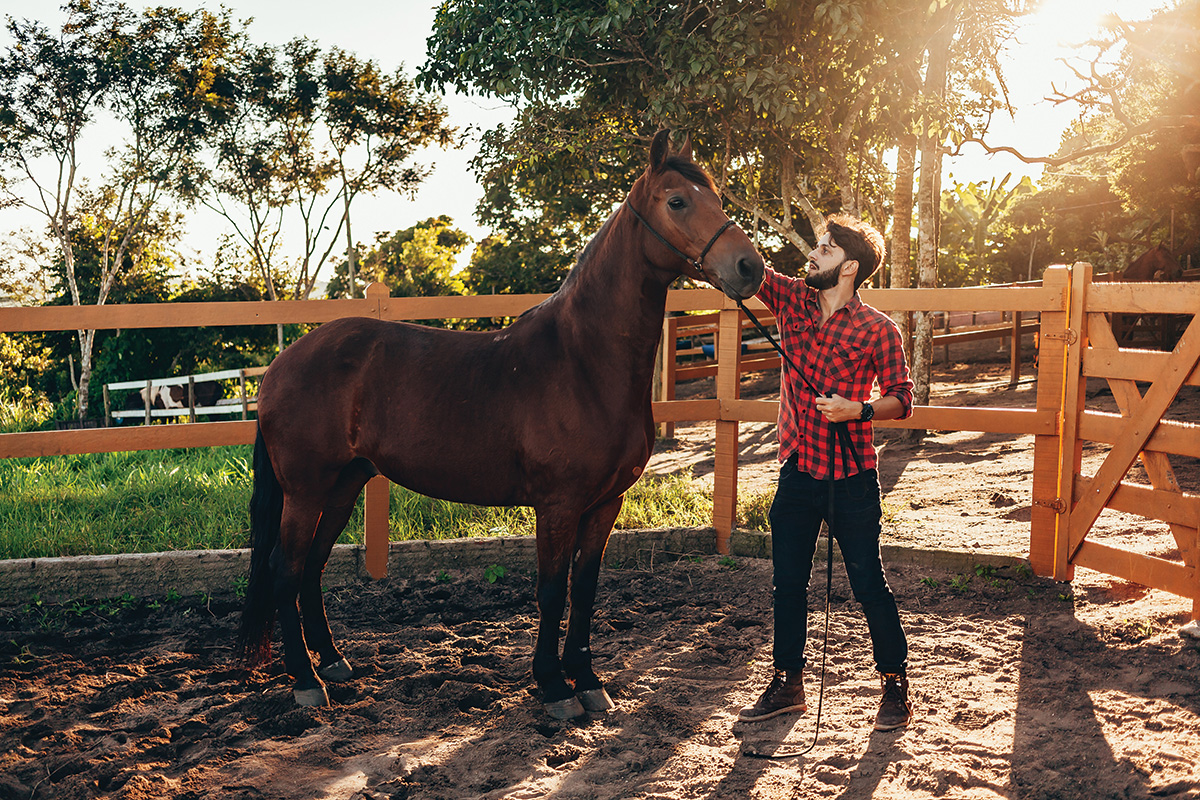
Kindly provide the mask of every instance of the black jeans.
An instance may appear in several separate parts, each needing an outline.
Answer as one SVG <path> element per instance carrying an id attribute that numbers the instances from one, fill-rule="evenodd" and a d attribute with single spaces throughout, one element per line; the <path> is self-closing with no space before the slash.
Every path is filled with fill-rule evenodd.
<path id="1" fill-rule="evenodd" d="M 795 456 L 782 465 L 777 490 L 770 512 L 774 577 L 774 632 L 773 661 L 776 669 L 799 670 L 805 666 L 804 650 L 807 637 L 807 593 L 820 525 L 828 514 L 828 483 L 798 470 Z M 884 575 L 879 546 L 881 507 L 877 471 L 871 469 L 834 482 L 834 517 L 829 526 L 838 545 L 854 595 L 865 613 L 878 672 L 904 673 L 907 665 L 907 643 L 893 595 Z"/>

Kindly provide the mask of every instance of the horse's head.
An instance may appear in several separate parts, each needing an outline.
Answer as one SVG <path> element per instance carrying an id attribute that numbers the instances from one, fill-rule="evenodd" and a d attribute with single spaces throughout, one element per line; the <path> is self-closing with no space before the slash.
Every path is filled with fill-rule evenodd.
<path id="1" fill-rule="evenodd" d="M 692 159 L 690 142 L 677 152 L 671 152 L 668 132 L 663 130 L 656 135 L 651 146 L 649 167 L 631 190 L 626 204 L 645 227 L 647 232 L 645 250 L 648 260 L 658 268 L 711 283 L 731 298 L 738 300 L 752 296 L 762 284 L 765 263 L 745 233 L 725 215 L 713 181 Z"/>

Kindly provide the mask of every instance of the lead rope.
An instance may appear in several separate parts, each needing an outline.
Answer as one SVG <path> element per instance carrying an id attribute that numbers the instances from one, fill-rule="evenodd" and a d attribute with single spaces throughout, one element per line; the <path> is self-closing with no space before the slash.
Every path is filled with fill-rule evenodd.
<path id="1" fill-rule="evenodd" d="M 746 753 L 756 757 L 768 759 L 782 759 L 799 757 L 807 754 L 814 749 L 819 739 L 824 694 L 826 683 L 826 668 L 828 651 L 831 605 L 833 538 L 833 524 L 835 509 L 835 485 L 834 476 L 837 444 L 841 446 L 844 461 L 846 449 L 851 454 L 860 472 L 863 471 L 863 463 L 850 437 L 846 423 L 830 423 L 831 433 L 836 432 L 836 436 L 831 435 L 829 441 L 829 473 L 828 480 L 826 590 L 819 694 L 813 739 L 808 747 L 799 751 L 788 751 L 771 754 Z M 780 355 L 783 360 L 809 389 L 817 396 L 833 396 L 816 390 L 770 333 L 746 307 L 740 298 L 736 304 L 749 318 L 755 327 Z"/>

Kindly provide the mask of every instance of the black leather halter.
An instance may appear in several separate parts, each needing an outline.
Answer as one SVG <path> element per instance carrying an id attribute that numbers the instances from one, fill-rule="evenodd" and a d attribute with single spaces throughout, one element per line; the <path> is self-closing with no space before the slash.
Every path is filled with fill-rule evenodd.
<path id="1" fill-rule="evenodd" d="M 714 281 L 704 270 L 703 261 L 712 247 L 724 232 L 736 223 L 729 218 L 715 233 L 702 250 L 698 258 L 693 259 L 661 235 L 634 207 L 631 202 L 627 199 L 625 204 L 635 216 L 655 238 L 697 270 L 700 276 L 718 286 L 719 281 Z"/>

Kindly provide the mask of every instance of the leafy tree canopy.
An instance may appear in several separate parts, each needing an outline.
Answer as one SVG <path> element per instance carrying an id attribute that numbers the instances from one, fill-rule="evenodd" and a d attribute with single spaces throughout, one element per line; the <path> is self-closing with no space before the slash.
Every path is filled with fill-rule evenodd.
<path id="1" fill-rule="evenodd" d="M 361 279 L 365 282 L 379 282 L 387 285 L 392 296 L 401 297 L 451 295 L 464 294 L 463 282 L 454 273 L 457 258 L 471 241 L 467 234 L 453 226 L 453 221 L 443 214 L 391 234 L 379 234 L 373 247 L 358 255 Z M 348 269 L 344 260 L 335 267 L 335 274 L 327 289 L 327 296 L 334 298 L 346 296 Z"/>

